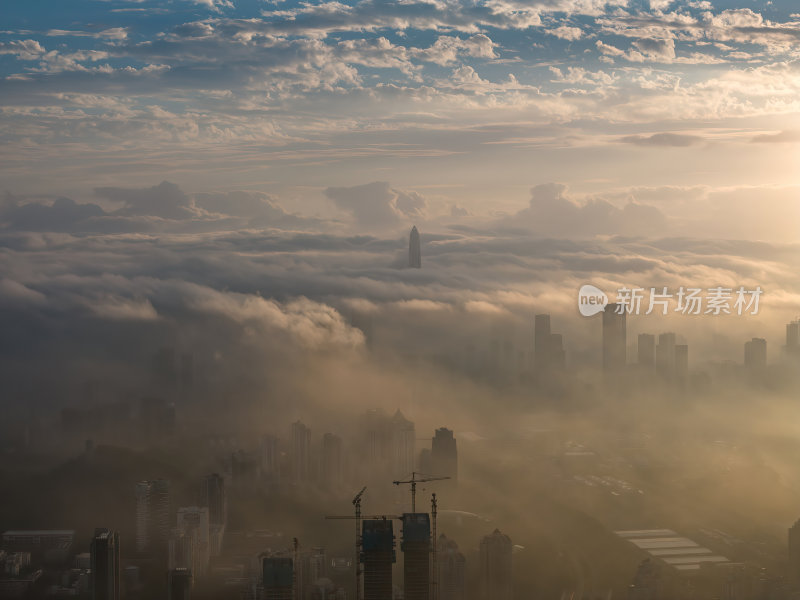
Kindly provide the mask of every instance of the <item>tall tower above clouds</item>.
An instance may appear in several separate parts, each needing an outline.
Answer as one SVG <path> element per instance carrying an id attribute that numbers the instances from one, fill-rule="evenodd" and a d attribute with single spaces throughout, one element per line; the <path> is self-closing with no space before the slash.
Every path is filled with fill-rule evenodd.
<path id="1" fill-rule="evenodd" d="M 421 268 L 421 253 L 420 236 L 416 226 L 413 226 L 410 233 L 409 246 L 409 261 L 408 266 L 411 268 Z"/>

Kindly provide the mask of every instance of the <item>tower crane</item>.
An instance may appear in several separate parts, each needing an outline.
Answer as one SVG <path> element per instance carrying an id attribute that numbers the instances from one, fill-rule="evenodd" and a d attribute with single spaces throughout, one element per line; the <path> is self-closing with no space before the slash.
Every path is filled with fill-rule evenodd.
<path id="1" fill-rule="evenodd" d="M 402 484 L 410 484 L 411 492 L 411 513 L 416 513 L 416 489 L 417 483 L 421 483 L 435 481 L 452 479 L 449 476 L 439 477 L 428 476 L 421 473 L 413 472 L 410 480 L 397 481 L 393 481 L 393 484 L 398 486 Z M 417 478 L 418 474 L 423 476 L 421 478 Z"/>

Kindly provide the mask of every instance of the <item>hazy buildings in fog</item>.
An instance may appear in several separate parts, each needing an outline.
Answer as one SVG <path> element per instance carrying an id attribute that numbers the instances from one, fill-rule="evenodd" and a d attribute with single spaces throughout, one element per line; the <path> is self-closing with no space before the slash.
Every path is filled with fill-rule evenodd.
<path id="1" fill-rule="evenodd" d="M 765 369 L 767 362 L 767 343 L 765 339 L 761 338 L 753 338 L 744 344 L 744 365 L 747 369 L 754 370 Z"/>
<path id="2" fill-rule="evenodd" d="M 298 421 L 292 424 L 292 473 L 293 481 L 297 483 L 310 481 L 311 473 L 311 430 L 300 421 Z"/>
<path id="3" fill-rule="evenodd" d="M 789 576 L 791 581 L 800 586 L 800 518 L 788 531 L 788 544 L 789 566 Z"/>
<path id="4" fill-rule="evenodd" d="M 431 552 L 430 541 L 431 530 L 430 523 L 430 517 L 428 513 L 404 513 L 402 517 L 402 538 L 401 547 L 403 554 L 404 576 L 404 600 L 429 600 L 430 580 L 430 556 Z"/>
<path id="5" fill-rule="evenodd" d="M 190 570 L 185 568 L 175 568 L 168 571 L 168 600 L 190 600 L 191 596 L 191 591 L 193 580 L 192 574 Z"/>
<path id="6" fill-rule="evenodd" d="M 655 338 L 654 334 L 642 333 L 638 335 L 637 342 L 637 363 L 643 367 L 652 368 L 655 366 Z"/>
<path id="7" fill-rule="evenodd" d="M 513 592 L 512 557 L 513 549 L 511 539 L 496 528 L 491 535 L 486 536 L 481 540 L 479 554 L 480 566 L 480 592 L 482 600 L 511 600 Z"/>
<path id="8" fill-rule="evenodd" d="M 790 354 L 800 354 L 800 319 L 793 321 L 786 325 L 786 351 Z"/>
<path id="9" fill-rule="evenodd" d="M 201 577 L 206 573 L 210 558 L 210 535 L 209 512 L 208 507 L 180 507 L 177 512 L 177 530 L 184 539 L 190 539 L 193 546 L 191 566 L 183 565 L 190 569 L 193 575 Z"/>
<path id="10" fill-rule="evenodd" d="M 626 343 L 626 315 L 623 305 L 612 303 L 607 305 L 602 315 L 602 359 L 603 369 L 607 371 L 614 371 L 624 368 L 627 360 Z"/>
<path id="11" fill-rule="evenodd" d="M 135 486 L 136 510 L 136 550 L 141 553 L 152 551 L 163 551 L 169 534 L 170 524 L 170 485 L 168 480 L 159 479 L 150 481 L 140 481 Z"/>
<path id="12" fill-rule="evenodd" d="M 392 565 L 395 561 L 395 540 L 393 530 L 393 522 L 389 519 L 376 519 L 362 521 L 362 553 L 361 557 L 363 577 L 363 600 L 386 600 L 392 597 Z"/>
<path id="13" fill-rule="evenodd" d="M 204 477 L 201 484 L 201 498 L 200 505 L 208 508 L 209 518 L 210 525 L 225 525 L 227 518 L 227 502 L 224 479 L 221 475 L 214 473 Z"/>
<path id="14" fill-rule="evenodd" d="M 464 556 L 459 550 L 455 541 L 449 539 L 442 533 L 437 542 L 437 574 L 438 600 L 465 600 L 465 590 L 466 560 Z"/>
<path id="15" fill-rule="evenodd" d="M 413 268 L 421 268 L 421 249 L 420 236 L 416 226 L 413 226 L 409 238 L 409 248 L 408 267 Z"/>
<path id="16" fill-rule="evenodd" d="M 322 454 L 321 467 L 323 484 L 329 488 L 335 488 L 343 483 L 343 445 L 341 437 L 331 433 L 325 433 L 322 442 Z"/>
<path id="17" fill-rule="evenodd" d="M 294 570 L 293 559 L 289 557 L 275 556 L 262 558 L 262 583 L 264 590 L 264 596 L 265 600 L 294 600 Z"/>
<path id="18" fill-rule="evenodd" d="M 679 381 L 685 381 L 688 375 L 689 353 L 688 345 L 684 344 L 676 344 L 674 348 L 674 354 L 675 376 Z"/>
<path id="19" fill-rule="evenodd" d="M 565 365 L 565 353 L 563 345 L 563 338 L 561 334 L 552 333 L 551 328 L 550 314 L 539 314 L 535 316 L 534 325 L 534 369 L 538 375 L 549 372 L 554 369 L 562 369 Z"/>
<path id="20" fill-rule="evenodd" d="M 261 456 L 261 476 L 263 481 L 269 485 L 277 485 L 280 481 L 280 453 L 278 440 L 276 436 L 269 434 L 262 437 L 260 450 Z"/>
<path id="21" fill-rule="evenodd" d="M 656 347 L 656 369 L 659 374 L 666 379 L 673 379 L 676 369 L 676 358 L 675 354 L 676 346 L 676 335 L 673 333 L 663 333 L 658 335 L 658 343 Z"/>
<path id="22" fill-rule="evenodd" d="M 390 463 L 391 473 L 393 477 L 403 477 L 411 473 L 415 470 L 416 443 L 416 435 L 414 423 L 405 418 L 401 411 L 398 409 L 392 418 L 390 426 Z"/>
<path id="23" fill-rule="evenodd" d="M 446 477 L 456 480 L 458 475 L 458 464 L 457 443 L 452 430 L 443 427 L 436 430 L 432 443 L 430 455 L 430 474 L 437 476 Z"/>
<path id="24" fill-rule="evenodd" d="M 90 587 L 92 600 L 120 600 L 120 549 L 118 533 L 104 528 L 97 528 L 91 542 L 91 580 Z"/>

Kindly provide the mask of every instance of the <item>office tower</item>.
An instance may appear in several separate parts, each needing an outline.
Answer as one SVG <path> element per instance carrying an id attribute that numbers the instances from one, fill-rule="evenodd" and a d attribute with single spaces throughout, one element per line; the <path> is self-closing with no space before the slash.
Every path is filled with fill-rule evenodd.
<path id="1" fill-rule="evenodd" d="M 559 370 L 565 368 L 565 352 L 563 344 L 563 334 L 551 333 L 548 339 L 548 352 L 550 367 L 555 370 Z"/>
<path id="2" fill-rule="evenodd" d="M 800 354 L 800 319 L 791 322 L 786 325 L 786 347 L 787 353 L 794 354 Z"/>
<path id="3" fill-rule="evenodd" d="M 266 483 L 274 485 L 278 484 L 280 480 L 280 454 L 278 440 L 276 436 L 268 434 L 262 437 L 261 444 L 261 477 Z"/>
<path id="4" fill-rule="evenodd" d="M 413 422 L 407 420 L 398 408 L 392 419 L 390 427 L 391 451 L 390 458 L 391 472 L 393 477 L 404 477 L 412 473 L 415 469 L 416 439 L 415 426 Z"/>
<path id="5" fill-rule="evenodd" d="M 311 474 L 310 470 L 311 438 L 311 430 L 301 422 L 298 421 L 292 424 L 292 477 L 295 482 L 306 482 L 310 480 Z"/>
<path id="6" fill-rule="evenodd" d="M 550 314 L 539 314 L 535 315 L 534 328 L 534 368 L 537 373 L 545 372 L 549 365 L 549 352 L 551 329 Z"/>
<path id="7" fill-rule="evenodd" d="M 663 378 L 671 379 L 675 373 L 675 353 L 676 337 L 674 333 L 663 333 L 658 336 L 658 343 L 656 347 L 656 370 Z"/>
<path id="8" fill-rule="evenodd" d="M 796 584 L 800 584 L 800 520 L 798 520 L 788 531 L 789 574 L 790 580 Z"/>
<path id="9" fill-rule="evenodd" d="M 416 226 L 413 226 L 410 233 L 409 244 L 409 257 L 408 266 L 411 268 L 421 268 L 421 251 L 420 236 Z"/>
<path id="10" fill-rule="evenodd" d="M 466 561 L 464 555 L 458 550 L 458 546 L 455 541 L 449 539 L 442 533 L 437 543 L 437 552 L 436 557 L 438 577 L 436 582 L 438 589 L 438 600 L 465 600 L 465 576 L 466 572 L 465 565 Z"/>
<path id="11" fill-rule="evenodd" d="M 767 343 L 765 339 L 761 338 L 752 338 L 752 340 L 745 343 L 744 350 L 744 363 L 746 368 L 754 370 L 762 369 L 766 368 L 767 360 Z"/>
<path id="12" fill-rule="evenodd" d="M 655 367 L 655 336 L 652 334 L 643 333 L 638 335 L 637 348 L 637 360 L 638 364 L 644 367 L 652 368 Z"/>
<path id="13" fill-rule="evenodd" d="M 614 303 L 607 305 L 602 315 L 602 338 L 603 360 L 603 369 L 607 371 L 615 371 L 624 368 L 627 360 L 626 351 L 626 315 L 624 311 L 624 306 Z"/>
<path id="14" fill-rule="evenodd" d="M 289 557 L 272 556 L 263 558 L 262 563 L 262 579 L 265 600 L 293 600 L 293 588 L 294 572 L 293 559 Z"/>
<path id="15" fill-rule="evenodd" d="M 443 427 L 436 430 L 435 435 L 432 439 L 432 444 L 430 458 L 431 474 L 436 476 L 449 477 L 457 480 L 458 470 L 457 444 L 452 430 Z"/>
<path id="16" fill-rule="evenodd" d="M 633 581 L 628 590 L 628 600 L 660 600 L 660 571 L 656 563 L 648 558 L 642 561 L 638 567 Z"/>
<path id="17" fill-rule="evenodd" d="M 170 527 L 170 506 L 169 481 L 161 478 L 156 480 L 138 482 L 135 487 L 136 505 L 136 546 L 137 552 L 161 552 L 165 550 Z"/>
<path id="18" fill-rule="evenodd" d="M 322 476 L 324 484 L 330 488 L 336 487 L 342 484 L 343 480 L 343 460 L 342 439 L 336 435 L 331 433 L 327 433 L 323 435 L 322 454 Z"/>
<path id="19" fill-rule="evenodd" d="M 378 520 L 363 520 L 362 525 L 362 550 L 361 561 L 363 565 L 363 600 L 387 600 L 392 598 L 392 564 L 395 560 L 393 525 L 392 521 L 387 519 Z"/>
<path id="20" fill-rule="evenodd" d="M 168 600 L 190 600 L 191 596 L 191 591 L 193 580 L 191 570 L 184 568 L 175 568 L 168 571 Z"/>
<path id="21" fill-rule="evenodd" d="M 168 544 L 168 560 L 167 564 L 169 569 L 184 568 L 191 571 L 195 566 L 199 558 L 199 532 L 195 529 L 188 530 L 180 528 L 173 528 L 170 532 Z"/>
<path id="22" fill-rule="evenodd" d="M 674 353 L 675 375 L 680 380 L 685 380 L 688 375 L 688 366 L 689 362 L 688 353 L 688 345 L 682 344 L 677 344 L 674 348 Z"/>
<path id="23" fill-rule="evenodd" d="M 119 537 L 118 533 L 104 528 L 97 528 L 91 542 L 91 600 L 120 600 L 120 556 Z"/>
<path id="24" fill-rule="evenodd" d="M 210 536 L 209 511 L 207 507 L 192 506 L 179 508 L 177 512 L 177 529 L 183 533 L 191 535 L 193 531 L 197 533 L 196 545 L 193 551 L 191 570 L 194 576 L 201 577 L 205 575 L 210 559 Z"/>
<path id="25" fill-rule="evenodd" d="M 404 563 L 404 600 L 429 600 L 430 578 L 430 516 L 426 513 L 404 513 L 402 517 L 403 524 L 401 549 L 403 553 Z"/>
<path id="26" fill-rule="evenodd" d="M 492 534 L 484 537 L 480 543 L 480 588 L 482 600 L 511 600 L 513 587 L 512 570 L 512 543 L 509 537 L 496 529 Z"/>
<path id="27" fill-rule="evenodd" d="M 201 484 L 201 496 L 200 505 L 208 508 L 209 518 L 210 525 L 225 525 L 227 518 L 227 505 L 224 478 L 218 474 L 214 473 L 204 477 Z"/>

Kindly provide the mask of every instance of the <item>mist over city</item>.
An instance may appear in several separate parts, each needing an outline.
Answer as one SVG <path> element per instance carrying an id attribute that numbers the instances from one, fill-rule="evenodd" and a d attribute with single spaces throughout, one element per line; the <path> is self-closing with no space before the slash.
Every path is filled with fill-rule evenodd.
<path id="1" fill-rule="evenodd" d="M 791 0 L 345 0 L 90 0 L 27 2 L 8 0 L 0 12 L 0 599 L 171 600 L 788 600 L 800 599 L 800 164 L 800 13 Z"/>

